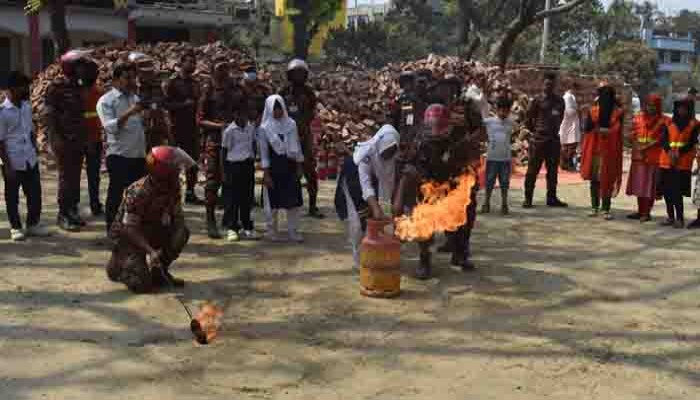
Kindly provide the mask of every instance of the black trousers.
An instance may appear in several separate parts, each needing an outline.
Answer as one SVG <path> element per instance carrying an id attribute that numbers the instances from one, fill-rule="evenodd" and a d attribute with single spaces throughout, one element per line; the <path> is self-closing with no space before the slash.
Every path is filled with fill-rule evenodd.
<path id="1" fill-rule="evenodd" d="M 663 176 L 663 195 L 667 210 L 667 215 L 670 220 L 680 221 L 684 221 L 683 187 L 683 179 L 682 172 L 675 169 L 659 171 Z"/>
<path id="2" fill-rule="evenodd" d="M 526 199 L 531 200 L 535 189 L 536 180 L 543 163 L 546 165 L 547 173 L 546 177 L 547 183 L 547 200 L 556 198 L 557 187 L 558 183 L 558 171 L 560 159 L 561 147 L 560 142 L 557 140 L 543 143 L 530 143 L 529 154 L 528 167 L 524 186 Z"/>
<path id="3" fill-rule="evenodd" d="M 89 142 L 86 147 L 84 155 L 86 162 L 86 170 L 88 182 L 88 188 L 90 203 L 91 207 L 97 206 L 100 202 L 100 184 L 101 180 L 100 173 L 103 148 L 103 142 Z"/>
<path id="4" fill-rule="evenodd" d="M 251 217 L 251 212 L 254 198 L 255 170 L 254 160 L 250 159 L 242 162 L 234 162 L 224 161 L 224 178 L 223 193 L 225 209 L 221 225 L 225 228 L 237 231 L 241 229 L 248 230 L 253 230 L 254 226 Z"/>
<path id="5" fill-rule="evenodd" d="M 124 191 L 133 183 L 142 178 L 145 174 L 145 158 L 129 158 L 116 155 L 109 155 L 106 160 L 109 177 L 109 183 L 106 204 L 106 228 L 108 232 L 121 203 Z"/>
<path id="6" fill-rule="evenodd" d="M 39 223 L 42 207 L 42 198 L 39 165 L 38 163 L 33 168 L 27 167 L 26 171 L 15 171 L 16 175 L 14 180 L 9 181 L 4 168 L 2 169 L 5 184 L 4 191 L 6 206 L 9 221 L 12 229 L 22 229 L 22 225 L 19 213 L 19 191 L 21 187 L 26 199 L 27 205 L 27 227 L 33 226 Z"/>

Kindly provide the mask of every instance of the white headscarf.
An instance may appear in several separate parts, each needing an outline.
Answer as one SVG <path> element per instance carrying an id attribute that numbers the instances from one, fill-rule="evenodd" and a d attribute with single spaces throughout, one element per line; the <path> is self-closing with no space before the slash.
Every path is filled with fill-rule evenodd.
<path id="1" fill-rule="evenodd" d="M 289 117 L 286 105 L 284 99 L 279 95 L 272 95 L 267 98 L 261 124 L 270 147 L 279 155 L 285 155 L 289 158 L 297 158 L 302 154 L 297 132 L 296 124 L 293 119 Z M 283 111 L 283 117 L 279 119 L 274 118 L 274 107 L 276 103 L 281 104 Z M 280 135 L 284 137 L 284 141 L 280 137 Z"/>
<path id="2" fill-rule="evenodd" d="M 398 131 L 392 125 L 385 125 L 369 140 L 358 144 L 353 155 L 353 160 L 358 167 L 360 163 L 365 162 L 369 164 L 376 178 L 379 182 L 379 197 L 385 199 L 390 199 L 393 190 L 395 171 L 395 164 L 396 154 L 392 159 L 386 160 L 381 156 L 384 151 L 394 146 L 398 147 L 400 138 Z"/>

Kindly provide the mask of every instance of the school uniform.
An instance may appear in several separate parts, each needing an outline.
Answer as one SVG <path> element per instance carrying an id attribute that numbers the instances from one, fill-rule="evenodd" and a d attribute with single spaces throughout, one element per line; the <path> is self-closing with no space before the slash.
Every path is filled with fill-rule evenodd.
<path id="1" fill-rule="evenodd" d="M 240 230 L 253 231 L 254 227 L 251 217 L 255 176 L 256 127 L 251 123 L 244 127 L 240 127 L 234 122 L 227 127 L 223 133 L 222 143 L 224 162 L 224 180 L 223 193 L 225 208 L 222 224 L 224 228 L 238 232 Z"/>

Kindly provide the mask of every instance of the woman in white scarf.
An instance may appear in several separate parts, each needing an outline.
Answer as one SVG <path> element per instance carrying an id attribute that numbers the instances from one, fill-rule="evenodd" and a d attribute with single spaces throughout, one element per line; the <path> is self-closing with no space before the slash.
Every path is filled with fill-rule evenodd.
<path id="1" fill-rule="evenodd" d="M 391 205 L 395 184 L 395 168 L 399 145 L 399 133 L 392 125 L 384 125 L 370 140 L 357 145 L 352 158 L 352 164 L 348 161 L 344 166 L 342 178 L 339 182 L 339 189 L 342 193 L 336 193 L 343 196 L 346 209 L 339 212 L 341 219 L 347 219 L 348 236 L 351 243 L 353 252 L 354 268 L 359 270 L 360 258 L 360 245 L 364 232 L 362 219 L 369 213 L 369 217 L 373 219 L 382 219 L 386 218 L 380 203 Z"/>
<path id="2" fill-rule="evenodd" d="M 278 210 L 283 209 L 287 210 L 288 232 L 288 239 L 294 242 L 302 242 L 303 238 L 298 232 L 300 218 L 299 209 L 303 204 L 300 179 L 302 172 L 302 164 L 304 159 L 299 140 L 296 123 L 288 115 L 285 103 L 282 97 L 278 95 L 273 95 L 267 98 L 261 125 L 261 132 L 258 139 L 261 153 L 261 161 L 264 172 L 264 202 L 267 227 L 266 238 L 275 241 L 282 241 L 278 235 Z"/>

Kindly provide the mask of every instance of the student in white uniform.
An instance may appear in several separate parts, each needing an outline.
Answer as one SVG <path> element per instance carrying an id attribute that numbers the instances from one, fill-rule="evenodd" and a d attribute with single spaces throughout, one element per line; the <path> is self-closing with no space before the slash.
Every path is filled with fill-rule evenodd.
<path id="1" fill-rule="evenodd" d="M 289 115 L 283 98 L 278 95 L 273 95 L 267 98 L 262 120 L 259 142 L 261 154 L 261 162 L 264 173 L 264 204 L 267 227 L 266 238 L 272 241 L 284 241 L 278 234 L 278 211 L 282 209 L 286 210 L 288 226 L 288 239 L 293 242 L 303 242 L 303 238 L 298 232 L 300 220 L 299 210 L 303 203 L 300 179 L 303 173 L 304 156 L 300 144 L 296 123 Z"/>
<path id="2" fill-rule="evenodd" d="M 335 202 L 336 210 L 341 220 L 346 220 L 349 239 L 353 252 L 354 269 L 360 269 L 360 245 L 366 226 L 366 218 L 379 219 L 386 218 L 382 205 L 390 206 L 395 186 L 395 169 L 399 146 L 399 133 L 392 125 L 385 125 L 368 141 L 359 143 L 352 157 L 347 157 L 342 168 L 335 196 Z"/>

